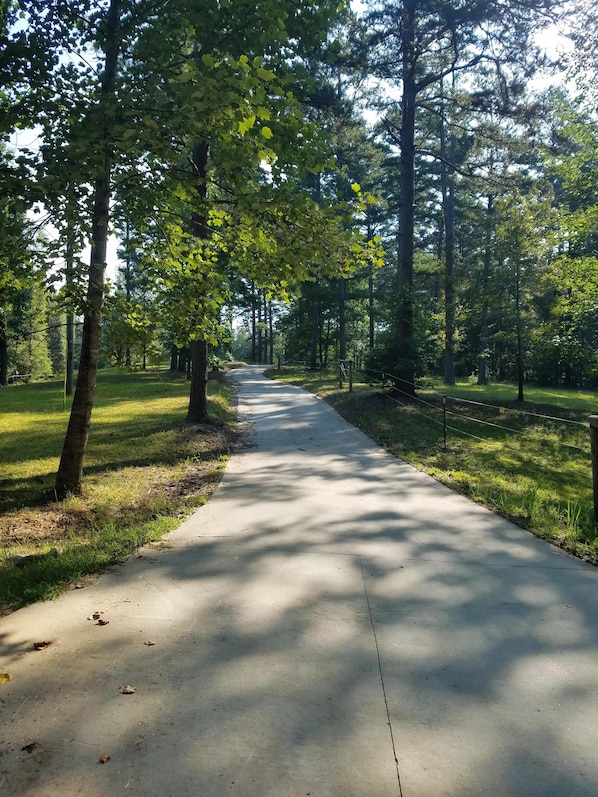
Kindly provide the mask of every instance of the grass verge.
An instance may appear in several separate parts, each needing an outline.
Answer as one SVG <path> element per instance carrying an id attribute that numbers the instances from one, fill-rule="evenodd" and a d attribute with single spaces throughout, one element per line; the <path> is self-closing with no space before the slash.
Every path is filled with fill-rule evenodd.
<path id="1" fill-rule="evenodd" d="M 187 515 L 206 502 L 218 483 L 237 435 L 231 388 L 227 381 L 209 381 L 209 411 L 214 424 L 202 425 L 184 424 L 189 388 L 187 380 L 162 370 L 133 374 L 113 370 L 100 372 L 85 466 L 83 494 L 58 502 L 52 500 L 52 488 L 70 410 L 63 399 L 61 382 L 9 386 L 0 390 L 0 613 L 5 613 L 37 600 L 51 598 L 86 577 L 130 556 L 137 547 L 160 539 L 167 532 L 178 526 Z"/>
<path id="2" fill-rule="evenodd" d="M 526 391 L 526 402 L 518 404 L 516 387 L 508 385 L 477 386 L 464 383 L 448 387 L 427 382 L 417 393 L 418 401 L 408 401 L 399 393 L 384 395 L 377 387 L 355 379 L 353 392 L 339 388 L 337 373 L 315 372 L 285 366 L 281 371 L 269 371 L 270 377 L 296 384 L 323 397 L 348 420 L 393 454 L 432 476 L 451 488 L 487 506 L 520 526 L 586 560 L 598 565 L 598 540 L 593 505 L 588 415 L 597 412 L 598 396 L 591 392 L 531 388 Z M 443 394 L 447 394 L 447 443 L 444 451 Z"/>

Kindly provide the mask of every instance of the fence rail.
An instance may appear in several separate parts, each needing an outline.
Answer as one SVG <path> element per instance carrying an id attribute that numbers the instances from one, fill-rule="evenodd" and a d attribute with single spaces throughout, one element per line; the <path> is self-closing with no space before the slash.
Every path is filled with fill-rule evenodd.
<path id="1" fill-rule="evenodd" d="M 524 416 L 537 419 L 539 423 L 562 424 L 567 426 L 588 428 L 585 423 L 571 419 L 492 404 L 459 397 L 433 390 L 440 400 L 437 404 L 412 394 L 413 384 L 389 372 L 372 369 L 364 369 L 369 376 L 368 381 L 377 385 L 384 402 L 389 401 L 397 405 L 409 407 L 428 421 L 442 427 L 443 432 L 443 451 L 447 451 L 448 432 L 482 442 L 489 442 L 490 438 L 478 435 L 449 423 L 448 419 L 453 418 L 476 424 L 483 428 L 494 429 L 523 438 L 528 434 L 525 430 L 517 429 L 502 423 L 451 410 L 450 403 L 475 406 L 498 413 L 503 419 L 512 416 Z M 586 447 L 559 440 L 558 445 L 587 455 L 591 462 L 591 474 L 580 474 L 592 480 L 595 519 L 598 523 L 598 415 L 589 416 L 590 437 L 590 445 Z M 554 440 L 534 434 L 534 440 L 554 445 Z M 411 390 L 403 390 L 400 386 L 403 382 Z M 435 412 L 439 413 L 439 417 L 434 417 Z"/>

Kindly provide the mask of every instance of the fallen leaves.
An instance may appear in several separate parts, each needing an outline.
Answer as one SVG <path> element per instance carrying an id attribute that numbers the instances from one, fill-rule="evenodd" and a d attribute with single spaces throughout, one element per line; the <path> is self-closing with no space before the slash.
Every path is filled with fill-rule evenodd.
<path id="1" fill-rule="evenodd" d="M 103 754 L 99 759 L 99 763 L 105 764 L 106 763 L 110 760 L 111 757 L 109 755 Z"/>
<path id="2" fill-rule="evenodd" d="M 132 694 L 136 692 L 136 687 L 128 684 L 124 685 L 122 685 L 118 687 L 118 691 L 123 694 Z"/>
<path id="3" fill-rule="evenodd" d="M 12 680 L 12 675 L 9 673 L 0 673 L 0 685 Z"/>
<path id="4" fill-rule="evenodd" d="M 36 641 L 38 642 L 33 642 L 33 646 L 35 650 L 41 650 L 45 649 L 51 645 L 53 641 Z"/>
<path id="5" fill-rule="evenodd" d="M 96 622 L 97 625 L 102 626 L 109 624 L 109 621 L 101 616 L 105 613 L 100 611 L 99 611 L 95 611 L 86 618 L 89 620 L 97 621 Z"/>
<path id="6" fill-rule="evenodd" d="M 39 747 L 39 743 L 34 741 L 21 747 L 21 750 L 27 752 L 32 753 Z"/>
<path id="7" fill-rule="evenodd" d="M 143 643 L 143 644 L 147 646 L 152 646 L 156 644 L 155 642 L 151 640 L 148 640 Z"/>

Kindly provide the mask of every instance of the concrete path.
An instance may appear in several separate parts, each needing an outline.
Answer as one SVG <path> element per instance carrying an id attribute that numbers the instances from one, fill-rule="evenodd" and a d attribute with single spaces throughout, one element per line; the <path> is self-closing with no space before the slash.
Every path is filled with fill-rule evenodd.
<path id="1" fill-rule="evenodd" d="M 90 586 L 64 595 L 58 602 L 34 605 L 0 620 L 0 672 L 11 672 L 13 680 L 0 686 L 0 794 L 4 797 L 115 797 L 203 797 L 236 794 L 245 797 L 566 797 L 598 795 L 598 571 L 547 545 L 387 455 L 319 399 L 300 390 L 264 380 L 258 367 L 239 370 L 240 409 L 251 428 L 245 449 L 233 457 L 215 497 L 169 537 L 172 549 L 147 550 Z M 53 641 L 46 650 L 34 651 L 34 641 Z M 87 619 L 97 609 L 108 625 Z M 118 689 L 134 685 L 131 695 Z"/>

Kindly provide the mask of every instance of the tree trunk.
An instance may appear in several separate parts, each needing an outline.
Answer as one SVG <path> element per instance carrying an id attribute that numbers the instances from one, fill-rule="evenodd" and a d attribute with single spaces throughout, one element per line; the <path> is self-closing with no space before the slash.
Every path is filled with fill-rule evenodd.
<path id="1" fill-rule="evenodd" d="M 74 348 L 75 326 L 75 316 L 70 307 L 66 315 L 66 352 L 65 375 L 65 394 L 72 397 L 74 386 Z M 65 262 L 66 268 L 65 280 L 67 289 L 67 293 L 73 284 L 75 235 L 74 230 L 75 221 L 73 216 L 75 211 L 71 209 L 67 223 L 67 231 L 66 254 Z"/>
<path id="2" fill-rule="evenodd" d="M 252 341 L 251 350 L 251 362 L 257 362 L 257 324 L 256 317 L 255 294 L 255 287 L 252 281 L 251 286 L 252 291 L 251 296 L 251 343 Z"/>
<path id="3" fill-rule="evenodd" d="M 346 283 L 344 277 L 339 277 L 338 286 L 339 327 L 339 357 L 342 361 L 347 359 L 346 317 L 346 312 L 345 293 Z"/>
<path id="4" fill-rule="evenodd" d="M 65 375 L 65 392 L 67 396 L 73 395 L 74 379 L 74 343 L 75 317 L 72 312 L 68 312 L 66 316 L 66 352 Z"/>
<path id="5" fill-rule="evenodd" d="M 478 362 L 478 377 L 477 384 L 481 386 L 486 385 L 488 380 L 487 369 L 487 355 L 489 336 L 489 304 L 488 293 L 490 278 L 492 254 L 491 246 L 492 236 L 492 223 L 494 211 L 493 202 L 493 195 L 488 195 L 487 200 L 486 221 L 487 225 L 482 278 L 482 288 L 483 302 L 481 322 L 480 343 L 480 350 Z"/>
<path id="6" fill-rule="evenodd" d="M 187 422 L 200 423 L 209 423 L 209 418 L 208 413 L 207 390 L 208 346 L 205 340 L 194 340 L 191 344 L 191 360 L 192 364 L 191 371 L 190 399 L 187 417 Z"/>
<path id="7" fill-rule="evenodd" d="M 91 252 L 86 306 L 78 378 L 55 485 L 57 499 L 63 499 L 69 494 L 79 494 L 81 489 L 84 456 L 87 445 L 97 377 L 101 335 L 101 313 L 104 297 L 104 280 L 109 223 L 111 187 L 111 176 L 113 156 L 110 140 L 114 120 L 113 99 L 120 44 L 119 31 L 121 0 L 111 0 L 106 21 L 105 67 L 101 80 L 100 108 L 104 109 L 103 149 L 94 186 L 94 199 L 91 224 Z"/>
<path id="8" fill-rule="evenodd" d="M 375 314 L 374 291 L 373 266 L 370 266 L 370 271 L 368 279 L 368 320 L 369 334 L 368 347 L 370 351 L 375 347 Z"/>
<path id="9" fill-rule="evenodd" d="M 171 348 L 170 371 L 174 373 L 177 369 L 178 357 L 178 351 L 177 346 L 173 344 Z"/>
<path id="10" fill-rule="evenodd" d="M 263 328 L 262 300 L 263 296 L 263 292 L 261 289 L 258 293 L 257 320 L 257 360 L 260 364 L 264 361 L 263 354 L 263 345 L 264 341 Z"/>
<path id="11" fill-rule="evenodd" d="M 318 342 L 320 335 L 320 314 L 319 291 L 319 284 L 317 281 L 314 285 L 313 299 L 311 313 L 311 335 L 310 358 L 310 367 L 313 371 L 317 369 L 318 349 Z"/>
<path id="12" fill-rule="evenodd" d="M 440 131 L 441 143 L 441 187 L 443 200 L 444 240 L 444 258 L 445 262 L 444 277 L 445 317 L 444 376 L 444 383 L 448 385 L 455 385 L 454 352 L 455 316 L 454 252 L 455 224 L 455 189 L 453 164 L 455 159 L 455 136 L 451 133 L 449 151 L 447 152 L 445 127 L 444 118 L 442 118 Z"/>
<path id="13" fill-rule="evenodd" d="M 6 321 L 3 313 L 0 313 L 0 386 L 6 386 L 8 383 L 8 357 L 6 331 Z"/>
<path id="14" fill-rule="evenodd" d="M 272 366 L 274 363 L 274 343 L 273 320 L 273 314 L 272 303 L 271 300 L 268 304 L 268 318 L 269 340 L 270 345 L 269 354 L 269 362 Z"/>
<path id="15" fill-rule="evenodd" d="M 187 347 L 178 350 L 178 360 L 177 371 L 182 374 L 185 374 L 187 371 L 187 364 L 189 357 L 189 351 Z"/>
<path id="16" fill-rule="evenodd" d="M 187 422 L 205 423 L 209 422 L 208 414 L 207 387 L 208 345 L 206 341 L 202 339 L 191 340 L 190 355 L 191 370 L 190 379 L 190 393 Z M 208 230 L 205 205 L 207 197 L 207 172 L 209 149 L 207 142 L 200 142 L 194 147 L 192 159 L 194 172 L 196 179 L 196 195 L 199 202 L 200 210 L 192 215 L 192 232 L 199 239 L 206 240 L 209 234 Z"/>
<path id="17" fill-rule="evenodd" d="M 399 228 L 397 285 L 398 295 L 396 317 L 397 388 L 408 395 L 415 396 L 415 360 L 413 318 L 413 283 L 415 167 L 415 118 L 417 87 L 414 74 L 416 65 L 414 48 L 415 34 L 415 0 L 409 0 L 404 5 L 402 38 L 403 52 L 402 98 L 401 103 L 399 207 Z"/>
<path id="18" fill-rule="evenodd" d="M 517 342 L 516 365 L 518 389 L 518 393 L 517 402 L 524 402 L 524 366 L 523 337 L 521 311 L 521 281 L 520 264 L 518 260 L 516 270 L 515 302 L 516 320 L 516 336 Z"/>

